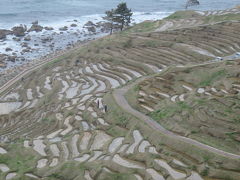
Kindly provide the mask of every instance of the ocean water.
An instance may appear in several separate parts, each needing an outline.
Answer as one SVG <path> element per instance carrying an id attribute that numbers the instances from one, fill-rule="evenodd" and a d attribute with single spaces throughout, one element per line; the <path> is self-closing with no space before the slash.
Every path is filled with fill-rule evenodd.
<path id="1" fill-rule="evenodd" d="M 37 19 L 42 25 L 51 25 L 62 24 L 67 21 L 73 19 L 83 20 L 88 19 L 95 19 L 103 16 L 105 11 L 115 7 L 118 3 L 123 2 L 120 0 L 0 0 L 0 28 L 9 28 L 17 24 L 29 24 Z M 186 0 L 125 0 L 130 8 L 135 12 L 134 18 L 136 22 L 140 21 L 142 18 L 147 19 L 152 19 L 156 18 L 163 17 L 177 10 L 183 10 Z M 201 5 L 193 7 L 194 9 L 201 10 L 207 10 L 224 9 L 233 7 L 240 3 L 240 0 L 200 0 Z"/>

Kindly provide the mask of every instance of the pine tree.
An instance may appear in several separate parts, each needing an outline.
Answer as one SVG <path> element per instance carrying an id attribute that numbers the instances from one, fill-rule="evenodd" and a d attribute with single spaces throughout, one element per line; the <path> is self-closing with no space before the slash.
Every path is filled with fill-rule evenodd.
<path id="1" fill-rule="evenodd" d="M 128 9 L 126 3 L 120 3 L 117 7 L 116 9 L 111 9 L 113 10 L 107 11 L 105 12 L 106 16 L 103 18 L 106 20 L 110 23 L 110 34 L 112 34 L 114 28 L 118 29 L 118 28 L 122 31 L 124 27 L 129 25 L 131 22 L 131 17 L 133 13 L 132 13 L 131 9 Z"/>
<path id="2" fill-rule="evenodd" d="M 126 3 L 120 3 L 117 7 L 117 9 L 115 11 L 116 17 L 117 15 L 116 21 L 119 23 L 121 31 L 123 30 L 124 26 L 128 26 L 131 22 L 131 17 L 133 13 L 132 13 L 131 9 L 128 8 Z"/>
<path id="3" fill-rule="evenodd" d="M 188 0 L 186 3 L 185 7 L 186 9 L 190 6 L 198 5 L 201 3 L 197 0 Z"/>

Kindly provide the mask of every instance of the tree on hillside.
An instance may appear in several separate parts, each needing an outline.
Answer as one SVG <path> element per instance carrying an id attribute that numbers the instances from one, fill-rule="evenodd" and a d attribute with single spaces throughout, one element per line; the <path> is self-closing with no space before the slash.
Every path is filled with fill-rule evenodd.
<path id="1" fill-rule="evenodd" d="M 105 13 L 106 15 L 103 19 L 107 20 L 109 23 L 110 34 L 112 34 L 114 26 L 114 22 L 116 17 L 114 15 L 114 11 L 116 10 L 113 9 L 109 11 L 106 11 Z"/>
<path id="2" fill-rule="evenodd" d="M 197 0 L 188 0 L 186 3 L 185 7 L 186 9 L 191 6 L 200 5 L 200 2 Z"/>
<path id="3" fill-rule="evenodd" d="M 117 7 L 116 9 L 111 9 L 113 10 L 107 11 L 105 12 L 106 16 L 103 18 L 106 20 L 110 23 L 110 33 L 111 35 L 114 28 L 118 28 L 122 31 L 124 27 L 129 25 L 131 22 L 131 17 L 133 13 L 132 13 L 131 9 L 128 8 L 126 3 L 120 3 Z"/>
<path id="4" fill-rule="evenodd" d="M 126 3 L 120 3 L 117 7 L 117 9 L 115 11 L 117 17 L 116 20 L 120 25 L 121 32 L 123 30 L 124 26 L 128 26 L 131 22 L 131 17 L 133 13 L 132 13 L 131 9 L 128 8 Z"/>

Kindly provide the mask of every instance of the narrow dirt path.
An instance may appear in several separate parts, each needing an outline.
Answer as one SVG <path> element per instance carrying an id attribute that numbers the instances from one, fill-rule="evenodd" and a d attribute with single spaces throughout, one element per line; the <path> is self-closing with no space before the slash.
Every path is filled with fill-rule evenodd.
<path id="1" fill-rule="evenodd" d="M 132 108 L 127 101 L 124 95 L 125 95 L 128 90 L 138 83 L 152 76 L 146 76 L 139 79 L 133 83 L 123 87 L 119 89 L 117 89 L 113 92 L 113 96 L 118 105 L 124 110 L 129 113 L 133 115 L 146 123 L 152 128 L 159 131 L 160 132 L 165 135 L 176 139 L 200 148 L 217 154 L 228 158 L 236 159 L 240 159 L 240 155 L 235 154 L 223 151 L 218 149 L 199 142 L 195 140 L 185 137 L 177 135 L 167 130 L 158 123 L 151 118 L 140 112 Z"/>

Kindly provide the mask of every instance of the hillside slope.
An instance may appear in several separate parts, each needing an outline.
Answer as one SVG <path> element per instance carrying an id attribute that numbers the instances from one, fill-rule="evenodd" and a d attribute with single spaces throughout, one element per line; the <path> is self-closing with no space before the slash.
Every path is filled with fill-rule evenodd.
<path id="1" fill-rule="evenodd" d="M 237 130 L 238 98 L 238 61 L 220 66 L 214 64 L 198 69 L 182 71 L 183 67 L 211 61 L 219 56 L 233 59 L 236 52 L 240 51 L 240 22 L 230 20 L 225 22 L 215 21 L 217 23 L 200 26 L 196 24 L 190 27 L 174 28 L 168 31 L 159 31 L 158 29 L 164 21 L 146 22 L 110 36 L 105 37 L 89 43 L 78 49 L 71 50 L 66 54 L 51 61 L 43 66 L 28 72 L 22 79 L 21 74 L 12 82 L 16 82 L 7 89 L 1 89 L 0 106 L 0 161 L 1 179 L 67 179 L 71 180 L 84 179 L 128 179 L 147 180 L 176 179 L 197 180 L 210 178 L 215 179 L 237 179 L 240 175 L 240 160 L 220 156 L 185 143 L 180 143 L 152 129 L 130 114 L 122 110 L 113 99 L 111 93 L 113 89 L 129 84 L 141 77 L 156 73 L 173 68 L 172 74 L 166 77 L 171 81 L 166 80 L 166 84 L 156 80 L 157 89 L 163 87 L 172 94 L 177 93 L 183 93 L 184 89 L 176 87 L 182 83 L 186 83 L 186 87 L 199 88 L 204 88 L 204 92 L 213 87 L 217 89 L 216 98 L 211 99 L 206 95 L 200 93 L 201 97 L 191 94 L 179 97 L 186 99 L 185 103 L 177 103 L 181 108 L 175 108 L 176 111 L 170 111 L 171 115 L 183 109 L 182 118 L 189 117 L 184 123 L 178 124 L 174 122 L 180 118 L 175 116 L 175 121 L 169 120 L 172 124 L 169 129 L 182 135 L 188 135 L 201 141 L 211 136 L 211 143 L 215 142 L 215 138 L 228 138 L 229 141 L 223 141 L 228 150 L 234 152 L 239 148 Z M 201 123 L 193 123 L 197 117 L 188 115 L 189 106 L 194 106 L 196 104 L 196 114 L 203 117 L 204 122 L 208 120 L 210 116 L 216 117 L 214 122 L 221 131 L 216 129 L 216 134 L 210 134 L 215 126 L 209 122 L 209 128 L 201 128 Z M 157 104 L 151 101 L 146 105 L 157 111 L 161 105 L 162 99 L 157 99 Z M 145 93 L 152 93 L 152 89 L 146 86 L 153 84 L 151 80 L 141 83 L 141 88 L 147 87 Z M 206 114 L 205 104 L 213 109 L 212 114 Z M 151 113 L 152 117 L 159 117 L 159 111 Z M 213 75 L 205 76 L 205 71 L 212 71 Z M 220 113 L 230 118 L 219 119 Z M 202 75 L 202 79 L 195 76 L 195 71 Z M 219 109 L 225 108 L 223 114 Z M 179 73 L 173 70 L 180 68 Z M 143 105 L 140 101 L 136 105 Z M 218 146 L 217 142 L 211 145 Z M 168 104 L 163 104 L 166 109 Z M 189 131 L 189 126 L 194 129 Z M 148 98 L 142 100 L 148 102 Z M 198 137 L 206 133 L 206 136 Z M 196 102 L 192 97 L 196 97 Z M 229 72 L 231 76 L 227 76 Z"/>
<path id="2" fill-rule="evenodd" d="M 240 81 L 239 75 L 240 61 L 230 61 L 199 66 L 179 68 L 173 68 L 154 77 L 146 80 L 142 82 L 136 87 L 137 91 L 135 93 L 134 106 L 140 110 L 149 114 L 154 119 L 168 129 L 177 134 L 195 139 L 212 146 L 215 146 L 220 149 L 239 154 L 240 150 L 240 145 L 239 141 L 240 135 L 239 128 L 240 114 L 239 103 Z"/>

